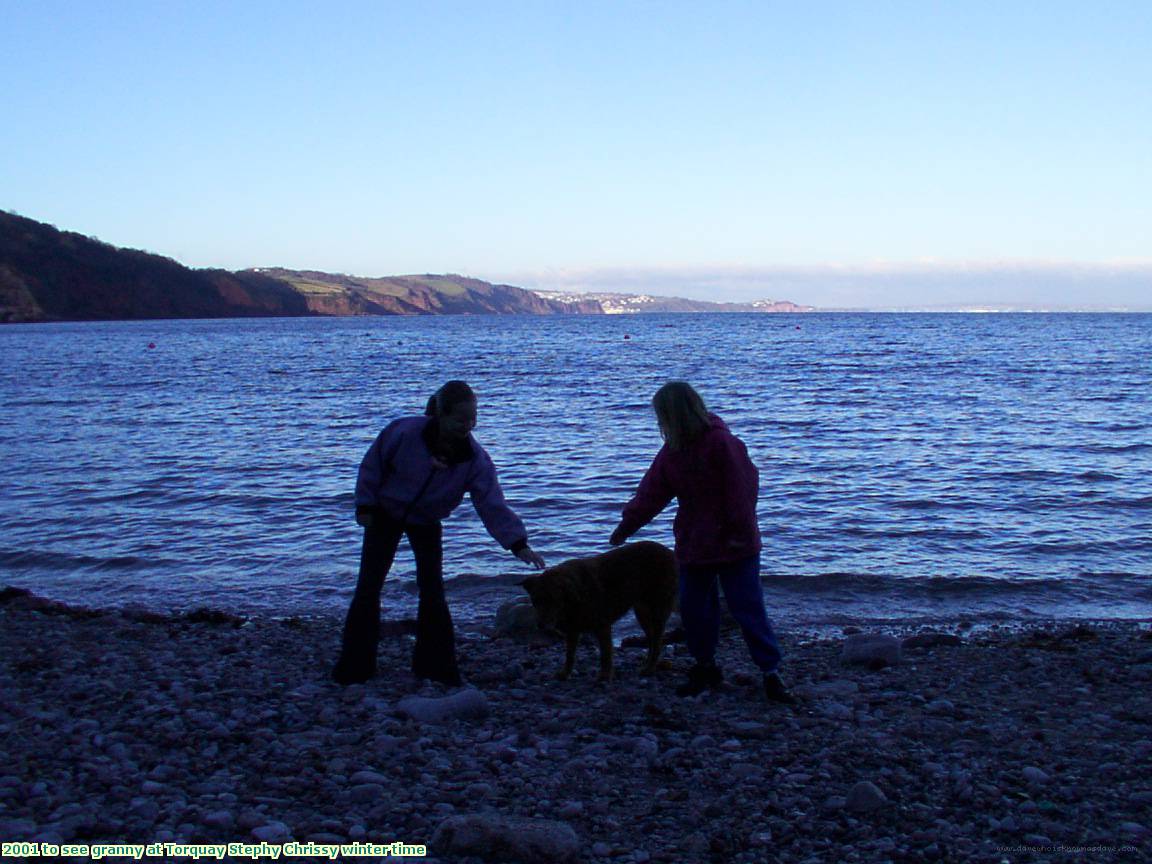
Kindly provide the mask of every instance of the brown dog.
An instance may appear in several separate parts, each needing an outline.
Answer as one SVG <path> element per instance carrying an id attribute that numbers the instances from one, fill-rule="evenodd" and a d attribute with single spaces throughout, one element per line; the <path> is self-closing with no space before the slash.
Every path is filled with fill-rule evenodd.
<path id="1" fill-rule="evenodd" d="M 644 674 L 653 672 L 661 652 L 665 625 L 676 604 L 678 580 L 675 558 L 671 551 L 659 543 L 645 541 L 622 546 L 597 556 L 566 561 L 520 583 L 529 593 L 541 629 L 558 630 L 566 636 L 566 657 L 564 666 L 558 677 L 563 680 L 571 674 L 580 633 L 594 633 L 599 642 L 600 664 L 599 680 L 608 681 L 613 677 L 612 625 L 631 608 L 646 636 L 648 651 Z"/>

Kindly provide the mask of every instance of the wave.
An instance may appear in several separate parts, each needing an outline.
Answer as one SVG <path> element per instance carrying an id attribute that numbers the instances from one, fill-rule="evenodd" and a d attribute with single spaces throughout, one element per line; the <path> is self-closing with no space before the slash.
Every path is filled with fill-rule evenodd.
<path id="1" fill-rule="evenodd" d="M 164 565 L 163 561 L 156 559 L 147 559 L 136 556 L 110 556 L 106 557 L 35 550 L 30 551 L 10 550 L 0 550 L 0 567 L 16 569 L 40 569 L 54 571 L 72 571 L 80 569 L 88 569 L 98 571 L 123 570 L 142 570 Z"/>
<path id="2" fill-rule="evenodd" d="M 839 594 L 854 600 L 872 596 L 887 597 L 988 597 L 1029 594 L 1051 598 L 1056 595 L 1078 598 L 1102 596 L 1129 598 L 1137 594 L 1147 596 L 1152 590 L 1148 576 L 1129 572 L 1096 572 L 1084 571 L 1078 578 L 993 576 L 981 574 L 963 575 L 893 576 L 864 572 L 833 572 L 809 574 L 765 574 L 762 581 L 767 591 L 807 595 Z"/>

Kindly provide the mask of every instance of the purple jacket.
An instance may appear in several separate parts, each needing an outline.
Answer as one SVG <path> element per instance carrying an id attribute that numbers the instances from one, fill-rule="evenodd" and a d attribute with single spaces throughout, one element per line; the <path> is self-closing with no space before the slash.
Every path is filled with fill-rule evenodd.
<path id="1" fill-rule="evenodd" d="M 378 509 L 391 519 L 416 524 L 431 524 L 446 518 L 460 503 L 467 492 L 486 529 L 504 548 L 516 551 L 527 544 L 527 532 L 521 520 L 508 506 L 498 481 L 495 466 L 486 452 L 470 434 L 461 458 L 446 462 L 434 457 L 425 439 L 425 430 L 434 419 L 426 416 L 411 416 L 395 420 L 381 432 L 364 457 L 360 466 L 356 486 L 357 511 Z"/>
<path id="2" fill-rule="evenodd" d="M 623 510 L 620 532 L 627 538 L 654 518 L 676 497 L 679 504 L 673 527 L 676 556 L 681 563 L 689 565 L 709 565 L 731 563 L 754 555 L 761 550 L 761 537 L 757 521 L 758 471 L 748 456 L 746 447 L 717 416 L 709 414 L 711 425 L 700 437 L 682 450 L 673 450 L 664 444 L 641 481 L 636 493 Z"/>

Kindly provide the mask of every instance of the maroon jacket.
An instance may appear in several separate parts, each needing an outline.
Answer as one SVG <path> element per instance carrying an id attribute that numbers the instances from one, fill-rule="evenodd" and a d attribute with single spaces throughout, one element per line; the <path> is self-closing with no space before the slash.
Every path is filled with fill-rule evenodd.
<path id="1" fill-rule="evenodd" d="M 717 416 L 709 414 L 710 426 L 702 435 L 682 450 L 673 450 L 664 444 L 643 478 L 632 500 L 625 506 L 618 532 L 624 537 L 630 536 L 654 518 L 675 498 L 680 502 L 673 526 L 676 556 L 681 563 L 689 565 L 709 565 L 731 563 L 754 555 L 761 550 L 761 539 L 756 514 L 758 491 L 758 471 L 748 456 L 746 447 Z"/>

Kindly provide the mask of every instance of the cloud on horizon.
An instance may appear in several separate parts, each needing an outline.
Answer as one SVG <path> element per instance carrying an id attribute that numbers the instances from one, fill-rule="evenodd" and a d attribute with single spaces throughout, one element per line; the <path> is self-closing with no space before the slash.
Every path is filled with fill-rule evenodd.
<path id="1" fill-rule="evenodd" d="M 1152 311 L 1152 260 L 1089 263 L 1018 261 L 976 262 L 950 262 L 922 260 L 909 262 L 872 262 L 848 265 L 749 267 L 721 266 L 555 269 L 498 275 L 499 280 L 533 289 L 573 292 L 639 293 L 718 301 L 785 300 L 821 308 L 914 308 L 959 307 L 1097 308 Z"/>

